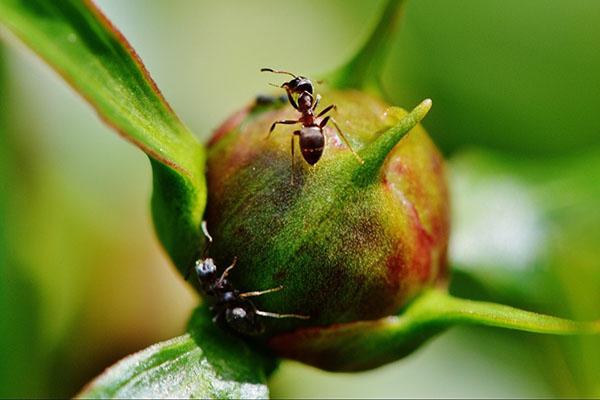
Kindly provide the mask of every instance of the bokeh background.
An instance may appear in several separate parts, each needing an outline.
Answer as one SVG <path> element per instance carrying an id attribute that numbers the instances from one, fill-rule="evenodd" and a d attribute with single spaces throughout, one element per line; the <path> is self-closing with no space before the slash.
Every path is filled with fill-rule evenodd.
<path id="1" fill-rule="evenodd" d="M 451 261 L 455 269 L 451 291 L 466 297 L 492 300 L 577 319 L 600 319 L 600 45 L 600 2 L 593 0 L 464 1 L 414 0 L 408 4 L 382 80 L 392 102 L 407 108 L 430 96 L 435 106 L 423 123 L 449 159 L 454 210 Z M 0 59 L 0 397 L 73 396 L 83 384 L 118 359 L 151 344 L 180 334 L 198 298 L 171 266 L 153 234 L 149 212 L 150 170 L 146 157 L 99 122 L 91 108 L 32 53 L 3 31 Z M 269 77 L 258 72 L 262 66 L 283 68 L 311 76 L 330 71 L 352 55 L 369 34 L 383 6 L 382 0 L 274 1 L 187 1 L 97 0 L 98 4 L 128 38 L 173 106 L 200 139 L 207 139 L 219 122 L 260 93 L 269 93 Z M 600 340 L 596 338 L 557 338 L 480 328 L 455 328 L 440 336 L 409 358 L 362 374 L 330 374 L 292 362 L 284 362 L 271 380 L 274 397 L 521 397 L 600 396 Z"/>

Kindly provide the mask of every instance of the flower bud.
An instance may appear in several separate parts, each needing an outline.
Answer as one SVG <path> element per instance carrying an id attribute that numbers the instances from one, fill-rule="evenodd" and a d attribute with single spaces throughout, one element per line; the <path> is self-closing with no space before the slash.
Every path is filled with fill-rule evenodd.
<path id="1" fill-rule="evenodd" d="M 298 119 L 299 113 L 290 106 L 265 105 L 249 107 L 230 118 L 215 134 L 209 145 L 207 172 L 208 188 L 207 222 L 214 240 L 209 252 L 221 269 L 237 257 L 237 265 L 228 276 L 240 291 L 256 291 L 282 286 L 283 290 L 253 298 L 258 309 L 273 313 L 308 314 L 309 320 L 264 318 L 267 329 L 262 340 L 281 354 L 293 354 L 294 337 L 302 341 L 302 332 L 336 324 L 372 320 L 396 314 L 422 290 L 445 282 L 449 218 L 448 196 L 442 156 L 418 121 L 426 114 L 432 103 L 427 99 L 409 114 L 369 95 L 355 91 L 332 91 L 324 94 L 319 110 L 330 104 L 336 104 L 338 108 L 330 113 L 364 163 L 358 162 L 330 122 L 324 129 L 325 147 L 322 157 L 313 167 L 303 160 L 294 133 L 301 125 L 278 125 L 272 135 L 268 135 L 271 124 L 278 120 Z M 291 156 L 291 140 L 296 146 L 293 170 Z M 279 345 L 284 334 L 285 350 Z"/>

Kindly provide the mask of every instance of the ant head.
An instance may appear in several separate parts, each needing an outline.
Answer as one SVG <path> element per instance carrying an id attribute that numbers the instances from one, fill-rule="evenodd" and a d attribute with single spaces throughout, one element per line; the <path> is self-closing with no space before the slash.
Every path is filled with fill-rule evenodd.
<path id="1" fill-rule="evenodd" d="M 287 89 L 289 92 L 299 94 L 306 91 L 311 94 L 315 91 L 312 82 L 308 78 L 301 76 L 297 76 L 291 72 L 279 70 L 274 70 L 270 68 L 262 68 L 260 72 L 270 72 L 280 74 L 285 74 L 293 77 L 293 79 L 289 81 L 282 84 L 281 87 Z"/>
<path id="2" fill-rule="evenodd" d="M 195 265 L 195 269 L 199 279 L 204 282 L 216 279 L 217 268 L 212 258 L 206 258 L 197 261 Z"/>
<path id="3" fill-rule="evenodd" d="M 238 332 L 245 335 L 258 335 L 264 331 L 264 327 L 258 319 L 253 306 L 250 302 L 244 302 L 236 305 L 235 307 L 227 308 L 225 312 L 225 319 L 229 327 Z"/>
<path id="4" fill-rule="evenodd" d="M 292 93 L 300 93 L 307 92 L 313 95 L 314 89 L 313 84 L 308 78 L 299 76 L 281 85 L 283 86 L 281 87 L 289 89 Z"/>

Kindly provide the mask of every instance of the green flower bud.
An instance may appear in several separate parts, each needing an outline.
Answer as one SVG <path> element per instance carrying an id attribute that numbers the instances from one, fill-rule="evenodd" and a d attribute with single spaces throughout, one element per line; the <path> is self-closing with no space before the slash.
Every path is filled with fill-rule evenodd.
<path id="1" fill-rule="evenodd" d="M 330 124 L 324 129 L 326 140 L 324 154 L 319 162 L 312 167 L 302 159 L 294 133 L 301 125 L 281 125 L 268 137 L 270 125 L 277 120 L 298 118 L 298 112 L 288 106 L 252 106 L 233 116 L 215 134 L 209 145 L 207 172 L 208 188 L 207 222 L 214 240 L 209 252 L 221 267 L 227 266 L 237 256 L 237 264 L 229 276 L 240 291 L 255 291 L 283 286 L 282 290 L 252 299 L 259 309 L 274 313 L 308 314 L 309 320 L 264 318 L 267 329 L 260 339 L 281 355 L 293 354 L 294 338 L 302 340 L 303 332 L 337 324 L 372 320 L 396 314 L 412 299 L 426 288 L 445 284 L 449 218 L 448 195 L 442 156 L 418 121 L 424 117 L 432 103 L 427 99 L 409 114 L 369 95 L 355 91 L 332 91 L 324 94 L 320 108 L 336 103 L 338 110 L 331 113 L 365 164 L 360 164 Z M 291 166 L 290 137 L 296 142 L 295 167 Z"/>

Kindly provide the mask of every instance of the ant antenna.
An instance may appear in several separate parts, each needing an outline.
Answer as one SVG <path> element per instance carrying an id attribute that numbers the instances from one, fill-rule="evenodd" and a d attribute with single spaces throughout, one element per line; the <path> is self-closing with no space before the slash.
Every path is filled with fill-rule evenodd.
<path id="1" fill-rule="evenodd" d="M 277 287 L 261 291 L 257 291 L 241 293 L 240 297 L 244 298 L 249 297 L 261 296 L 261 295 L 279 291 L 283 289 L 283 286 L 279 286 Z"/>
<path id="2" fill-rule="evenodd" d="M 202 231 L 207 239 L 209 240 L 209 243 L 212 243 L 213 239 L 209 232 L 208 232 L 206 219 L 203 222 L 202 220 L 201 227 Z"/>
<path id="3" fill-rule="evenodd" d="M 225 269 L 218 281 L 220 283 L 222 283 L 224 279 L 228 276 L 229 272 L 234 268 L 237 262 L 237 257 L 238 256 L 234 257 L 233 261 L 230 266 Z"/>
<path id="4" fill-rule="evenodd" d="M 201 229 L 205 237 L 207 238 L 208 242 L 205 247 L 202 253 L 202 258 L 206 258 L 206 256 L 211 245 L 213 241 L 213 239 L 209 232 L 208 232 L 206 219 L 201 224 Z"/>
<path id="5" fill-rule="evenodd" d="M 213 242 L 213 238 L 212 237 L 208 231 L 207 227 L 207 223 L 204 219 L 201 224 L 201 229 L 206 238 L 207 238 L 208 242 L 204 249 L 202 253 L 202 258 L 204 259 L 207 253 L 211 243 Z M 189 266 L 187 273 L 184 278 L 186 282 L 189 278 L 193 269 L 197 262 Z"/>
<path id="6" fill-rule="evenodd" d="M 306 320 L 310 319 L 310 317 L 305 315 L 295 314 L 282 314 L 274 313 L 258 310 L 256 310 L 255 313 L 260 316 L 267 317 L 276 318 L 280 319 L 281 318 L 294 318 Z"/>
<path id="7" fill-rule="evenodd" d="M 286 74 L 291 76 L 294 78 L 298 77 L 294 74 L 290 72 L 279 70 L 274 70 L 270 68 L 261 68 L 260 72 L 269 72 L 282 74 Z"/>

